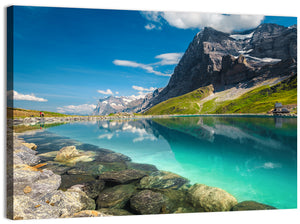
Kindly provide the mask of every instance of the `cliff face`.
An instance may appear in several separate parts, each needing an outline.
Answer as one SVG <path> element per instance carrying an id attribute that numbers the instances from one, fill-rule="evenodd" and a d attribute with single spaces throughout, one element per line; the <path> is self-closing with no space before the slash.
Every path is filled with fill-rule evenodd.
<path id="1" fill-rule="evenodd" d="M 281 26 L 274 24 L 263 24 L 255 29 L 241 33 L 233 34 L 224 33 L 210 28 L 205 28 L 195 36 L 174 71 L 167 86 L 155 97 L 151 99 L 145 109 L 149 108 L 167 99 L 185 94 L 201 87 L 213 84 L 216 91 L 223 90 L 232 85 L 242 82 L 248 82 L 258 77 L 260 81 L 267 79 L 275 75 L 289 75 L 296 72 L 297 50 L 297 30 L 296 26 L 288 27 Z"/>

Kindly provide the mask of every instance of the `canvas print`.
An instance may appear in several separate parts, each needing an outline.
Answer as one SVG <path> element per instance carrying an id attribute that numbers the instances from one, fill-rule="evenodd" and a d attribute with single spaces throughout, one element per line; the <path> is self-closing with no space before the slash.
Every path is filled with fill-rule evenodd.
<path id="1" fill-rule="evenodd" d="M 7 165 L 7 216 L 14 220 L 84 217 L 89 217 L 212 212 L 233 212 L 255 210 L 296 209 L 297 203 L 297 17 L 280 16 L 224 14 L 197 12 L 139 11 L 45 7 L 13 6 L 7 8 Z"/>

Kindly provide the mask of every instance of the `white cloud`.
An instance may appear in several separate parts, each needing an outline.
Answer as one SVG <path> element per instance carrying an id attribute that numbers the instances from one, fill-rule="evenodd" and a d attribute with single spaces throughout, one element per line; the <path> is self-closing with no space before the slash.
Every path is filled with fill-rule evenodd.
<path id="1" fill-rule="evenodd" d="M 183 54 L 184 53 L 164 53 L 166 54 L 162 54 L 155 56 L 155 58 L 160 60 L 160 61 L 155 63 L 149 64 L 138 63 L 138 62 L 126 60 L 119 60 L 117 59 L 113 61 L 114 64 L 118 66 L 123 66 L 136 68 L 140 68 L 145 70 L 146 72 L 161 76 L 171 76 L 171 74 L 166 74 L 159 71 L 154 70 L 153 66 L 157 66 L 157 65 L 161 66 L 166 65 L 174 65 L 178 63 Z"/>
<path id="2" fill-rule="evenodd" d="M 155 71 L 151 65 L 144 64 L 135 62 L 134 61 L 122 60 L 114 60 L 113 62 L 115 65 L 122 66 L 138 68 L 141 68 L 145 70 L 149 73 L 151 73 L 161 76 L 172 76 L 169 74 L 165 74 L 161 72 L 157 71 Z"/>
<path id="3" fill-rule="evenodd" d="M 57 107 L 57 111 L 60 113 L 78 114 L 91 114 L 96 107 L 96 105 L 92 104 L 84 104 L 80 105 L 76 105 L 78 106 L 72 105 L 65 106 L 59 107 Z"/>
<path id="4" fill-rule="evenodd" d="M 103 134 L 98 136 L 98 139 L 103 139 L 105 138 L 109 140 L 115 135 L 113 133 L 106 133 L 108 134 Z"/>
<path id="5" fill-rule="evenodd" d="M 178 63 L 181 58 L 183 54 L 184 53 L 164 53 L 166 54 L 161 54 L 156 56 L 155 58 L 162 60 L 156 64 L 165 65 L 171 65 L 178 64 Z"/>
<path id="6" fill-rule="evenodd" d="M 31 101 L 43 102 L 47 102 L 49 100 L 40 97 L 36 97 L 33 93 L 31 94 L 23 94 L 16 92 L 18 91 L 11 90 L 7 92 L 8 99 L 20 100 Z"/>
<path id="7" fill-rule="evenodd" d="M 116 90 L 115 94 L 119 94 L 118 90 L 117 92 Z"/>
<path id="8" fill-rule="evenodd" d="M 232 14 L 230 15 L 226 14 L 208 13 L 182 12 L 143 12 L 142 15 L 155 26 L 162 26 L 163 22 L 167 23 L 171 26 L 176 27 L 181 29 L 185 29 L 196 28 L 201 29 L 205 27 L 211 27 L 218 30 L 225 32 L 230 32 L 234 30 L 249 29 L 254 28 L 261 24 L 262 20 L 264 19 L 264 15 L 236 15 Z"/>
<path id="9" fill-rule="evenodd" d="M 158 89 L 154 87 L 146 88 L 138 86 L 132 86 L 133 89 L 139 91 L 138 94 L 139 95 L 133 95 L 129 97 L 134 100 L 138 99 L 143 98 L 150 92 L 152 92 L 156 89 Z"/>
<path id="10" fill-rule="evenodd" d="M 149 30 L 156 29 L 161 29 L 159 28 L 155 25 L 151 23 L 150 23 L 146 25 L 145 28 L 145 29 Z"/>
<path id="11" fill-rule="evenodd" d="M 113 92 L 109 89 L 105 90 L 107 91 L 103 90 L 97 90 L 97 92 L 102 94 L 109 95 L 113 95 Z"/>
<path id="12" fill-rule="evenodd" d="M 153 87 L 147 88 L 137 86 L 133 86 L 131 87 L 135 90 L 142 91 L 151 92 L 155 90 L 156 88 Z"/>

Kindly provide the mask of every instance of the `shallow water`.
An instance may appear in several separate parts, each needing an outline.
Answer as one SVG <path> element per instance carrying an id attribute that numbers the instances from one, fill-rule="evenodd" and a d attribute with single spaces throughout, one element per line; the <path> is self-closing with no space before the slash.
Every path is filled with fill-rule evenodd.
<path id="1" fill-rule="evenodd" d="M 68 137 L 68 144 L 79 142 L 91 144 L 81 145 L 81 149 L 89 150 L 93 145 L 119 152 L 131 157 L 134 162 L 155 164 L 158 169 L 170 171 L 181 175 L 189 179 L 193 183 L 201 183 L 221 188 L 227 191 L 236 197 L 238 201 L 253 200 L 280 208 L 297 208 L 297 118 L 243 117 L 176 117 L 170 118 L 142 119 L 126 121 L 106 121 L 71 123 L 50 128 L 36 136 L 32 135 L 25 136 L 26 141 L 39 141 L 39 152 L 55 150 L 59 150 L 59 148 L 54 149 L 47 147 L 47 142 L 52 140 L 54 135 Z M 66 139 L 62 137 L 60 146 L 64 146 Z"/>

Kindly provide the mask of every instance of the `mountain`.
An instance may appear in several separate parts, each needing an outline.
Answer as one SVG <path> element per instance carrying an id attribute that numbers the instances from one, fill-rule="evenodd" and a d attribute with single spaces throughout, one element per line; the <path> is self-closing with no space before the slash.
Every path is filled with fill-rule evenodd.
<path id="1" fill-rule="evenodd" d="M 267 80 L 274 78 L 280 81 L 281 78 L 291 76 L 297 74 L 297 26 L 286 27 L 275 24 L 263 24 L 254 29 L 238 33 L 231 34 L 218 31 L 210 27 L 206 27 L 196 35 L 188 47 L 185 53 L 175 68 L 167 86 L 155 97 L 149 100 L 149 103 L 144 108 L 145 111 L 158 104 L 171 98 L 180 96 L 186 94 L 202 87 L 212 85 L 215 93 L 223 91 L 241 85 L 245 88 L 251 88 L 260 84 Z"/>
<path id="2" fill-rule="evenodd" d="M 125 112 L 134 112 L 138 106 L 142 104 L 143 99 L 137 99 L 133 97 L 128 97 L 122 96 L 120 97 L 111 96 L 101 99 L 99 99 L 97 106 L 94 111 L 92 115 L 107 115 L 112 113 Z"/>
<path id="3" fill-rule="evenodd" d="M 198 33 L 194 38 L 176 67 L 166 87 L 157 89 L 153 92 L 141 97 L 117 97 L 111 96 L 100 100 L 94 112 L 95 115 L 106 115 L 111 113 L 126 112 L 153 114 L 187 114 L 210 113 L 235 113 L 239 112 L 250 113 L 266 112 L 270 110 L 276 101 L 280 101 L 291 106 L 297 104 L 297 57 L 297 26 L 286 27 L 275 24 L 263 24 L 254 29 L 232 33 L 226 33 L 207 27 Z"/>
<path id="4" fill-rule="evenodd" d="M 111 96 L 101 99 L 99 99 L 97 106 L 94 110 L 93 115 L 107 115 L 111 113 L 125 112 L 132 113 L 137 113 L 142 112 L 147 105 L 148 105 L 150 100 L 158 95 L 163 89 L 164 88 L 158 88 L 152 92 L 147 94 L 144 96 L 121 96 L 119 97 L 115 96 Z"/>

